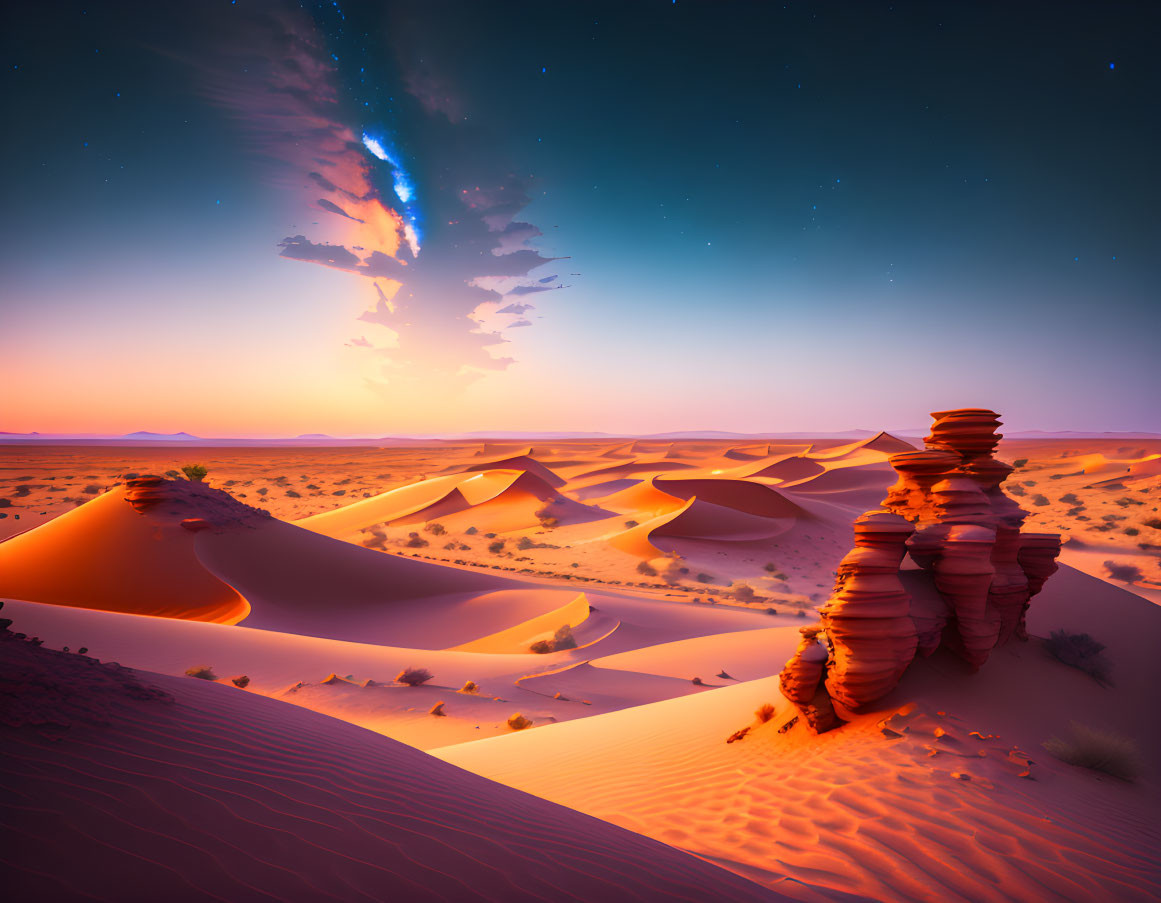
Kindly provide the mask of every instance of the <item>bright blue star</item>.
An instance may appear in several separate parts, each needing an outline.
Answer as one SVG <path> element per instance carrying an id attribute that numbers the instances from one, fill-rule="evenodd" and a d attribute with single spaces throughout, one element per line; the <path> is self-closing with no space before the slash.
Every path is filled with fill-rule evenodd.
<path id="1" fill-rule="evenodd" d="M 1108 67 L 1111 71 L 1115 69 L 1115 63 L 1113 62 L 1109 62 Z"/>

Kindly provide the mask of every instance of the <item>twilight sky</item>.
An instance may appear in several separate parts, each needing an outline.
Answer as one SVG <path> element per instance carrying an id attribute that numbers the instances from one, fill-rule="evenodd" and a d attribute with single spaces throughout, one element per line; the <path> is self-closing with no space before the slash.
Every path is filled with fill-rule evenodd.
<path id="1" fill-rule="evenodd" d="M 1161 194 L 1159 128 L 1161 6 L 1151 3 L 628 2 L 302 2 L 207 0 L 190 4 L 130 2 L 23 4 L 8 11 L 3 36 L 3 204 L 0 227 L 0 430 L 55 432 L 186 431 L 203 436 L 384 435 L 481 430 L 826 430 L 925 426 L 929 410 L 978 405 L 1001 411 L 1010 429 L 1161 430 Z"/>

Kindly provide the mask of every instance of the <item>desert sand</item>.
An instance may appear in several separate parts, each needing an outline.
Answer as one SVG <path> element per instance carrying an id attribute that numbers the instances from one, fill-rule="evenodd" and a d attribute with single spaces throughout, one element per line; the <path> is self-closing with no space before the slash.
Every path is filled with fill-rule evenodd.
<path id="1" fill-rule="evenodd" d="M 995 459 L 1014 468 L 1002 485 L 1029 535 L 1061 534 L 1059 565 L 1027 605 L 1027 640 L 1006 635 L 975 672 L 946 644 L 901 666 L 893 687 L 818 734 L 778 678 L 829 601 L 858 517 L 879 507 L 897 475 L 890 458 L 916 453 L 923 441 L 881 434 L 852 442 L 471 442 L 375 448 L 0 447 L 0 597 L 11 626 L 3 647 L 4 750 L 12 775 L 4 796 L 5 862 L 30 900 L 38 889 L 62 899 L 461 899 L 1148 900 L 1161 894 L 1156 687 L 1161 684 L 1161 465 L 1161 441 L 1004 440 Z M 1042 746 L 1075 723 L 1125 739 L 1139 762 L 1133 782 L 1058 760 Z M 1057 630 L 1088 634 L 1104 646 L 1111 673 L 1102 681 L 1049 655 L 1045 641 Z M 83 884 L 48 868 L 47 836 L 93 866 Z M 899 576 L 913 605 L 941 603 L 908 555 Z M 204 483 L 179 476 L 193 462 L 209 469 Z M 123 896 L 128 874 L 138 874 L 140 897 Z"/>

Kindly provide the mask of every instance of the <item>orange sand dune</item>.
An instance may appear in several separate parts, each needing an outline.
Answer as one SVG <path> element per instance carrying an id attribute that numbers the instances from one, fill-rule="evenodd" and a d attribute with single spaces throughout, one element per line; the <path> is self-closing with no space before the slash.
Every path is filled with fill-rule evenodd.
<path id="1" fill-rule="evenodd" d="M 626 514 L 638 514 L 655 515 L 673 511 L 683 506 L 683 500 L 658 488 L 654 480 L 650 479 L 635 482 L 628 487 L 599 498 L 602 508 Z"/>
<path id="2" fill-rule="evenodd" d="M 885 493 L 896 477 L 895 473 L 889 464 L 876 462 L 827 469 L 825 473 L 801 479 L 780 487 L 795 493 L 847 493 L 865 495 L 869 490 L 871 495 Z"/>
<path id="3" fill-rule="evenodd" d="M 707 691 L 707 686 L 693 684 L 691 680 L 650 674 L 630 673 L 610 668 L 597 667 L 586 661 L 520 679 L 517 686 L 552 698 L 559 694 L 568 699 L 594 705 L 606 711 L 629 708 L 673 698 Z M 707 680 L 708 685 L 718 681 Z"/>
<path id="4" fill-rule="evenodd" d="M 474 639 L 466 643 L 453 647 L 457 651 L 496 653 L 527 653 L 531 645 L 538 640 L 552 638 L 557 629 L 567 625 L 576 633 L 582 625 L 588 623 L 590 616 L 590 606 L 585 594 L 565 593 L 560 598 L 568 597 L 567 601 L 559 607 L 529 619 L 505 630 Z"/>
<path id="5" fill-rule="evenodd" d="M 598 482 L 617 478 L 679 470 L 693 469 L 695 465 L 683 462 L 658 460 L 650 461 L 644 461 L 638 460 L 596 469 L 574 476 L 573 482 L 590 481 Z"/>
<path id="6" fill-rule="evenodd" d="M 768 464 L 765 464 L 745 476 L 771 478 L 789 482 L 815 476 L 824 473 L 826 468 L 818 461 L 799 455 L 792 455 Z"/>
<path id="7" fill-rule="evenodd" d="M 297 521 L 301 527 L 336 538 L 353 539 L 360 531 L 383 524 L 415 524 L 448 519 L 454 524 L 466 518 L 479 527 L 503 533 L 535 526 L 541 521 L 537 513 L 547 504 L 554 504 L 553 514 L 558 521 L 582 522 L 608 516 L 606 512 L 580 505 L 564 497 L 537 474 L 515 469 L 489 469 L 441 476 L 403 487 L 327 512 Z"/>
<path id="8" fill-rule="evenodd" d="M 607 711 L 605 696 L 591 703 L 547 697 L 517 685 L 522 678 L 591 658 L 716 634 L 732 649 L 739 641 L 733 636 L 782 623 L 797 626 L 801 621 L 716 606 L 697 606 L 603 594 L 589 596 L 597 610 L 586 615 L 574 632 L 578 648 L 542 655 L 532 655 L 527 647 L 511 652 L 422 649 L 325 639 L 261 629 L 72 608 L 8 600 L 3 611 L 21 631 L 41 637 L 52 648 L 85 646 L 96 656 L 143 669 L 179 676 L 192 666 L 209 666 L 223 681 L 244 673 L 251 679 L 246 689 L 332 715 L 425 749 L 508 732 L 507 718 L 518 709 L 538 726 Z M 468 612 L 480 635 L 489 624 L 504 626 L 523 614 L 535 617 L 538 611 L 566 611 L 584 597 L 568 589 L 496 592 L 471 601 L 481 609 Z M 638 683 L 629 673 L 618 690 L 616 705 L 637 705 L 657 698 L 655 686 Z M 394 676 L 410 665 L 431 670 L 434 679 L 418 688 L 392 686 Z M 444 620 L 426 621 L 421 607 L 418 624 L 428 624 L 427 645 L 435 646 L 449 634 Z M 480 686 L 479 697 L 456 692 L 469 679 Z M 443 701 L 445 718 L 427 715 L 433 704 Z M 388 607 L 391 612 L 412 604 L 426 606 L 430 599 Z M 679 681 L 669 686 L 675 694 L 689 692 Z M 725 659 L 731 668 L 741 666 L 735 657 Z M 629 670 L 649 673 L 637 665 Z"/>
<path id="9" fill-rule="evenodd" d="M 761 459 L 769 457 L 772 453 L 769 445 L 756 445 L 752 446 L 741 446 L 728 449 L 723 453 L 723 457 L 733 460 L 745 461 L 749 461 Z"/>
<path id="10" fill-rule="evenodd" d="M 760 516 L 698 499 L 691 496 L 682 507 L 672 512 L 660 515 L 612 537 L 610 541 L 615 547 L 634 555 L 651 558 L 659 552 L 669 552 L 674 547 L 665 540 L 672 539 L 723 541 L 748 541 L 769 539 L 785 532 L 793 525 L 793 519 L 788 517 L 778 518 Z"/>
<path id="11" fill-rule="evenodd" d="M 257 529 L 227 535 L 204 533 L 198 536 L 198 556 L 213 573 L 243 594 L 253 607 L 245 626 L 338 639 L 437 648 L 452 646 L 504 629 L 558 607 L 558 592 L 540 590 L 490 574 L 443 566 L 376 552 L 276 521 Z"/>
<path id="12" fill-rule="evenodd" d="M 975 676 L 945 651 L 917 664 L 878 710 L 826 735 L 813 736 L 799 723 L 780 733 L 794 713 L 772 677 L 515 735 L 488 739 L 434 751 L 449 762 L 681 847 L 802 900 L 824 900 L 833 892 L 890 901 L 974 900 L 1147 901 L 1161 894 L 1157 721 L 1143 716 L 1161 679 L 1155 644 L 1161 625 L 1161 609 L 1064 567 L 1033 602 L 1029 622 L 1031 630 L 1089 630 L 1109 647 L 1117 687 L 1105 687 L 1048 656 L 1036 641 L 1002 647 Z M 1053 760 L 1038 745 L 1076 720 L 1136 737 L 1148 770 L 1135 787 Z M 625 669 L 662 651 L 647 649 L 604 660 Z M 753 714 L 763 702 L 775 705 L 775 716 L 763 724 Z M 748 735 L 731 744 L 726 738 L 748 726 Z M 888 735 L 878 725 L 885 718 L 896 728 Z M 1031 780 L 1020 777 L 1031 757 Z"/>
<path id="13" fill-rule="evenodd" d="M 661 476 L 654 479 L 654 486 L 663 492 L 688 501 L 695 496 L 702 501 L 761 517 L 778 518 L 808 516 L 804 509 L 771 487 L 761 484 L 738 479 L 716 478 L 677 478 Z"/>
<path id="14" fill-rule="evenodd" d="M 564 485 L 564 480 L 543 464 L 532 457 L 532 447 L 517 450 L 515 454 L 496 460 L 472 464 L 464 469 L 470 472 L 485 470 L 513 470 L 524 471 L 537 477 L 554 488 Z"/>
<path id="15" fill-rule="evenodd" d="M 114 491 L 0 544 L 0 595 L 64 605 L 234 624 L 246 617 L 250 607 L 244 598 L 203 566 L 195 552 L 195 534 L 181 527 L 182 516 L 155 511 L 140 513 L 132 508 L 121 491 Z M 200 507 L 211 507 L 218 501 L 207 494 L 214 491 L 189 484 L 189 492 L 199 494 Z"/>
<path id="16" fill-rule="evenodd" d="M 570 899 L 722 901 L 783 899 L 699 859 L 597 820 L 465 773 L 411 748 L 342 722 L 220 685 L 105 667 L 89 659 L 7 639 L 0 661 L 0 685 L 19 680 L 22 691 L 0 721 L 6 768 L 0 804 L 6 899 L 14 901 L 299 900 L 529 901 Z"/>
<path id="17" fill-rule="evenodd" d="M 846 445 L 828 448 L 810 453 L 810 457 L 823 460 L 836 460 L 848 457 L 863 451 L 874 451 L 889 455 L 904 452 L 916 451 L 917 445 L 882 431 L 869 439 L 856 441 Z"/>
<path id="18" fill-rule="evenodd" d="M 754 680 L 768 675 L 792 656 L 801 638 L 797 623 L 761 629 L 696 637 L 653 645 L 592 659 L 591 664 L 595 667 L 688 679 L 697 677 L 709 684 L 726 685 L 739 681 Z M 719 678 L 724 671 L 730 678 Z"/>

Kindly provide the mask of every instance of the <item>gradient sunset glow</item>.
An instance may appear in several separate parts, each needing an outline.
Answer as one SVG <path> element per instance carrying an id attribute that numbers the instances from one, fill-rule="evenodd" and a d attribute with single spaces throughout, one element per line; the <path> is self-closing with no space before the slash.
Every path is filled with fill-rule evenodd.
<path id="1" fill-rule="evenodd" d="M 184 9 L 144 4 L 19 10 L 5 40 L 5 121 L 23 124 L 7 138 L 0 342 L 1 430 L 16 432 L 189 432 L 200 436 L 393 435 L 486 430 L 656 431 L 705 428 L 746 432 L 922 427 L 914 413 L 969 404 L 1003 410 L 1009 429 L 1161 430 L 1157 401 L 1158 178 L 1147 133 L 1161 74 L 1141 11 L 1084 6 L 1051 15 L 992 6 L 744 5 L 725 16 L 713 3 L 516 4 L 501 17 L 486 4 L 457 5 L 455 16 L 425 4 L 226 4 Z"/>

